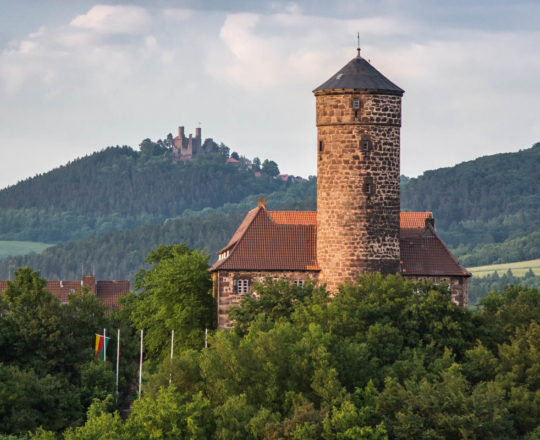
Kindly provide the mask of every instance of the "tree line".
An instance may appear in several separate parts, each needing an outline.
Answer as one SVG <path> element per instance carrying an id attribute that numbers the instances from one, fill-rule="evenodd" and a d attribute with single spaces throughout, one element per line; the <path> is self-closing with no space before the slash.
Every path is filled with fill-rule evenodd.
<path id="1" fill-rule="evenodd" d="M 540 438 L 539 364 L 540 318 L 540 290 L 516 285 L 489 294 L 474 311 L 453 304 L 447 286 L 408 280 L 400 276 L 365 275 L 354 284 L 342 285 L 335 296 L 309 282 L 302 287 L 269 279 L 254 287 L 258 296 L 247 296 L 231 314 L 234 324 L 232 331 L 212 331 L 207 349 L 202 346 L 200 335 L 210 316 L 202 299 L 209 284 L 204 255 L 181 246 L 159 248 L 148 257 L 152 267 L 138 276 L 142 293 L 130 297 L 125 306 L 132 324 L 154 333 L 146 357 L 142 399 L 135 401 L 127 418 L 111 407 L 112 397 L 98 397 L 88 409 L 86 420 L 62 429 L 36 429 L 30 439 L 146 439 L 151 438 L 228 439 L 380 439 L 518 439 L 535 440 Z M 169 359 L 168 346 L 171 328 L 182 328 L 186 343 Z M 166 284 L 171 270 L 176 274 L 171 286 Z M 189 326 L 183 327 L 182 322 L 198 317 Z M 192 340 L 185 330 L 194 331 Z"/>

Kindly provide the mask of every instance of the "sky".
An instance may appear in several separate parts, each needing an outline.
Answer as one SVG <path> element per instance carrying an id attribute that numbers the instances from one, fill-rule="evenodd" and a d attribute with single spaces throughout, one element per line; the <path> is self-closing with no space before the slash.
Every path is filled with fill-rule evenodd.
<path id="1" fill-rule="evenodd" d="M 200 125 L 204 138 L 209 137 L 248 158 L 275 159 L 283 173 L 305 176 L 316 174 L 315 100 L 312 92 L 356 55 L 356 34 L 360 33 L 362 56 L 404 91 L 401 148 L 401 173 L 409 176 L 483 156 L 528 148 L 540 139 L 540 1 L 467 0 L 445 1 L 430 0 L 238 1 L 152 0 L 97 3 L 85 0 L 0 0 L 0 189 L 111 145 L 128 145 L 136 149 L 143 138 L 157 140 L 176 133 L 180 124 L 191 134 Z"/>

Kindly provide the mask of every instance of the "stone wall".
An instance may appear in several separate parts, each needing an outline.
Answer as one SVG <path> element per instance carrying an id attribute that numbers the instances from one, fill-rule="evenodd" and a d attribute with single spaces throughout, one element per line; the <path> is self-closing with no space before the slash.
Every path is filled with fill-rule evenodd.
<path id="1" fill-rule="evenodd" d="M 218 328 L 230 328 L 231 324 L 228 318 L 228 309 L 235 306 L 239 305 L 245 293 L 237 293 L 237 280 L 248 280 L 248 294 L 253 294 L 252 288 L 254 283 L 263 281 L 267 278 L 271 278 L 275 280 L 282 279 L 287 279 L 292 282 L 295 280 L 302 280 L 305 282 L 308 278 L 316 282 L 318 279 L 318 272 L 296 271 L 218 271 L 213 273 L 214 291 L 214 295 L 216 299 L 218 316 Z"/>
<path id="2" fill-rule="evenodd" d="M 339 91 L 315 91 L 318 134 L 317 155 L 318 170 L 317 197 L 317 259 L 321 268 L 320 281 L 326 282 L 330 291 L 335 291 L 339 285 L 364 273 L 378 271 L 385 274 L 398 272 L 400 255 L 399 236 L 400 191 L 399 187 L 400 157 L 401 96 L 388 94 L 360 93 L 349 90 Z M 355 98 L 359 108 L 354 108 Z"/>
<path id="3" fill-rule="evenodd" d="M 447 284 L 449 288 L 451 293 L 452 301 L 456 304 L 463 307 L 468 307 L 468 278 L 466 277 L 435 276 L 431 277 L 425 276 L 411 276 L 405 275 L 406 278 L 419 281 L 424 280 L 432 281 L 436 284 L 440 284 L 442 283 Z"/>

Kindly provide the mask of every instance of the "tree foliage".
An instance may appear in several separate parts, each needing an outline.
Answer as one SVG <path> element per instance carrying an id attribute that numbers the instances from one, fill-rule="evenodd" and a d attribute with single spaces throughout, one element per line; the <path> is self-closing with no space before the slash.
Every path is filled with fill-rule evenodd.
<path id="1" fill-rule="evenodd" d="M 80 434 L 69 439 L 85 439 L 96 423 L 115 422 L 115 428 L 123 433 L 119 438 L 262 439 L 502 439 L 537 439 L 540 420 L 540 401 L 537 396 L 540 384 L 540 344 L 540 290 L 517 287 L 489 295 L 476 312 L 453 305 L 446 287 L 408 281 L 398 276 L 369 275 L 352 285 L 342 286 L 334 298 L 323 289 L 308 284 L 304 293 L 296 286 L 270 280 L 257 286 L 258 297 L 244 300 L 235 313 L 235 331 L 217 331 L 211 339 L 209 349 L 187 350 L 179 353 L 172 364 L 166 360 L 146 386 L 145 397 L 133 407 L 133 413 L 124 421 L 104 412 L 77 430 Z"/>
<path id="2" fill-rule="evenodd" d="M 199 347 L 203 344 L 205 328 L 214 329 L 215 304 L 211 291 L 212 284 L 208 270 L 208 256 L 202 252 L 190 249 L 182 243 L 181 245 L 161 246 L 149 254 L 146 261 L 154 267 L 147 270 L 141 270 L 136 277 L 135 288 L 140 293 L 131 297 L 127 305 L 134 328 L 145 330 L 145 349 L 151 359 L 160 359 L 169 351 L 171 331 L 175 331 L 177 349 Z"/>
<path id="3" fill-rule="evenodd" d="M 86 409 L 95 397 L 102 399 L 114 391 L 114 374 L 110 363 L 95 363 L 93 346 L 95 335 L 105 327 L 122 326 L 121 319 L 105 316 L 105 308 L 95 296 L 87 291 L 70 294 L 66 304 L 62 306 L 54 295 L 45 290 L 46 282 L 38 273 L 26 267 L 16 272 L 14 281 L 9 281 L 4 294 L 0 296 L 0 432 L 11 434 L 21 434 L 41 426 L 49 430 L 58 431 L 83 422 Z M 132 376 L 129 351 L 122 350 L 121 390 L 127 386 L 126 376 Z M 126 348 L 130 347 L 128 330 L 124 333 Z"/>

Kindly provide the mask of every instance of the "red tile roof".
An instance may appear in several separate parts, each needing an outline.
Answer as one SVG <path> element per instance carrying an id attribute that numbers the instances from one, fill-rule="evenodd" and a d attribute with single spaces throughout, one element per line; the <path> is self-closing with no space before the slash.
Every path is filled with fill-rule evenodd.
<path id="1" fill-rule="evenodd" d="M 54 294 L 61 302 L 66 303 L 68 300 L 68 294 L 73 292 L 77 292 L 81 290 L 82 285 L 81 281 L 48 281 L 45 289 Z"/>
<path id="2" fill-rule="evenodd" d="M 462 276 L 469 277 L 471 275 L 455 258 L 436 232 L 434 227 L 429 223 L 415 235 L 411 234 L 409 230 L 401 236 L 400 241 L 401 266 L 403 275 L 450 276 Z"/>
<path id="3" fill-rule="evenodd" d="M 211 271 L 219 269 L 270 270 L 319 270 L 316 260 L 316 226 L 312 224 L 299 224 L 277 223 L 265 208 L 258 207 L 249 212 L 229 243 L 220 253 L 227 250 L 231 252 L 227 258 L 219 260 L 211 267 Z"/>
<path id="4" fill-rule="evenodd" d="M 268 211 L 263 207 L 257 207 L 248 213 L 229 242 L 219 253 L 229 252 L 228 256 L 217 261 L 210 269 L 211 271 L 220 270 L 320 270 L 316 260 L 316 233 L 317 213 L 313 211 Z M 437 234 L 433 224 L 433 216 L 431 212 L 401 212 L 400 217 L 400 239 L 402 270 L 404 275 L 445 276 L 470 276 L 469 272 L 456 260 Z"/>
<path id="5" fill-rule="evenodd" d="M 119 307 L 118 299 L 130 292 L 130 281 L 99 281 L 95 282 L 95 277 L 91 276 L 84 276 L 82 281 L 47 281 L 46 290 L 52 293 L 63 303 L 67 303 L 69 293 L 79 292 L 83 286 L 88 287 L 91 293 L 95 293 L 97 297 L 102 299 L 105 307 Z M 7 281 L 0 281 L 0 294 L 7 288 Z"/>
<path id="6" fill-rule="evenodd" d="M 316 211 L 268 211 L 268 213 L 276 223 L 281 224 L 290 224 L 311 225 L 316 226 L 317 215 Z"/>
<path id="7" fill-rule="evenodd" d="M 96 283 L 97 297 L 102 299 L 105 306 L 108 307 L 119 307 L 118 300 L 123 296 L 130 292 L 130 281 L 99 281 Z"/>
<path id="8" fill-rule="evenodd" d="M 239 160 L 237 160 L 231 157 L 232 158 L 227 159 L 227 161 L 225 162 L 230 163 L 239 163 Z"/>
<path id="9" fill-rule="evenodd" d="M 400 229 L 424 229 L 426 221 L 426 219 L 433 219 L 433 216 L 431 212 L 400 212 Z"/>

